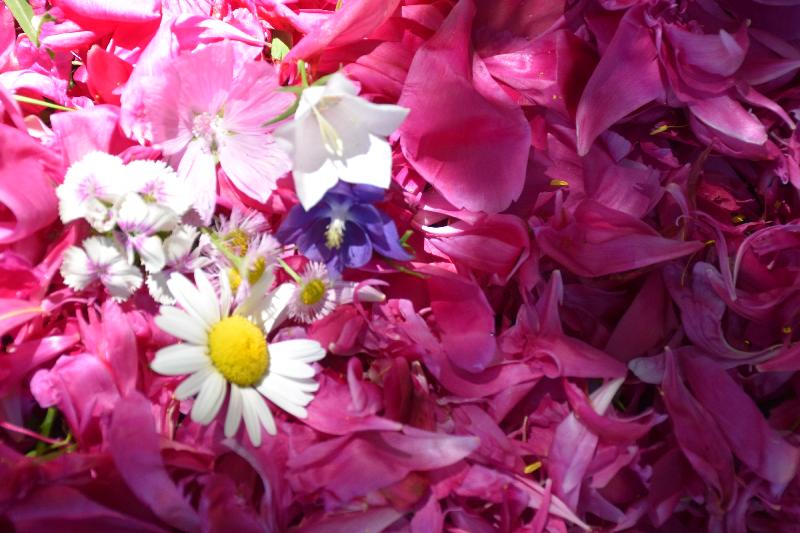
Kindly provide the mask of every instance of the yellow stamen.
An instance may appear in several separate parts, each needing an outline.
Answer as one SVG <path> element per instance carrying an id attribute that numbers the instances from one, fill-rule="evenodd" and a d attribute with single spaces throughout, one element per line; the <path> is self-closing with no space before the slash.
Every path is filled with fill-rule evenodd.
<path id="1" fill-rule="evenodd" d="M 333 218 L 328 226 L 327 226 L 325 235 L 326 239 L 326 246 L 331 249 L 337 249 L 342 246 L 345 230 L 345 220 L 338 218 Z"/>
<path id="2" fill-rule="evenodd" d="M 541 461 L 537 461 L 527 466 L 523 469 L 525 474 L 530 474 L 538 470 L 542 466 L 542 462 Z"/>
<path id="3" fill-rule="evenodd" d="M 790 335 L 792 332 L 793 331 L 791 326 L 784 326 L 782 329 L 783 334 Z"/>
<path id="4" fill-rule="evenodd" d="M 249 270 L 247 277 L 248 283 L 252 286 L 260 280 L 266 269 L 266 260 L 262 257 L 258 257 Z M 241 274 L 234 267 L 228 271 L 228 277 L 231 288 L 234 292 L 237 291 L 241 284 L 242 280 Z"/>
<path id="5" fill-rule="evenodd" d="M 252 386 L 259 382 L 267 371 L 269 364 L 269 354 L 265 336 L 261 330 L 245 318 L 241 316 L 232 316 L 224 319 L 214 325 L 208 335 L 208 346 L 209 356 L 213 364 L 226 380 L 243 387 Z"/>
<path id="6" fill-rule="evenodd" d="M 569 182 L 565 180 L 559 179 L 554 179 L 550 181 L 550 185 L 556 187 L 564 187 L 569 186 Z"/>
<path id="7" fill-rule="evenodd" d="M 249 238 L 247 234 L 244 230 L 237 228 L 228 233 L 227 234 L 224 239 L 226 243 L 230 245 L 234 252 L 240 256 L 238 257 L 244 257 L 248 250 L 248 246 Z"/>
<path id="8" fill-rule="evenodd" d="M 326 289 L 325 283 L 318 279 L 313 279 L 302 287 L 300 298 L 301 302 L 305 305 L 313 305 L 319 302 L 324 296 Z"/>

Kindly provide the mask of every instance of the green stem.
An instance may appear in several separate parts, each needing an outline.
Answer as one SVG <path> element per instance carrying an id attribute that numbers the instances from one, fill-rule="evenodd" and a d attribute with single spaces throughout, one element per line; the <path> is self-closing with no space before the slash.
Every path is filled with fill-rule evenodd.
<path id="1" fill-rule="evenodd" d="M 24 103 L 32 104 L 57 110 L 64 111 L 76 111 L 79 109 L 75 108 L 66 107 L 53 103 L 47 101 L 15 94 L 13 97 L 16 101 Z"/>
<path id="2" fill-rule="evenodd" d="M 282 258 L 278 258 L 277 260 L 280 265 L 289 276 L 299 285 L 302 285 L 303 281 L 299 274 L 285 262 Z"/>
<path id="3" fill-rule="evenodd" d="M 212 244 L 233 264 L 237 271 L 241 271 L 243 267 L 241 258 L 232 253 L 225 244 L 215 233 L 207 230 L 205 232 L 209 237 Z"/>
<path id="4" fill-rule="evenodd" d="M 43 436 L 49 438 L 51 433 L 53 424 L 57 415 L 57 411 L 55 407 L 50 407 L 47 411 L 44 419 L 41 424 L 39 433 Z M 48 443 L 41 441 L 37 442 L 35 450 L 37 455 L 40 455 L 46 452 L 48 448 Z"/>

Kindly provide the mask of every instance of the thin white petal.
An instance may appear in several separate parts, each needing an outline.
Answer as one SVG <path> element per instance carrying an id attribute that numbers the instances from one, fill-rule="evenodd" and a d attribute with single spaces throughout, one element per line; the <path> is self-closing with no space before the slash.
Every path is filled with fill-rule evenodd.
<path id="1" fill-rule="evenodd" d="M 230 316 L 230 312 L 232 300 L 232 293 L 228 276 L 224 271 L 221 271 L 218 277 L 218 280 L 220 288 L 220 314 L 222 317 L 226 317 Z"/>
<path id="2" fill-rule="evenodd" d="M 287 387 L 286 382 L 288 382 L 290 387 L 291 382 L 275 374 L 269 374 L 265 380 L 258 387 L 258 391 L 283 410 L 299 418 L 306 418 L 307 412 L 303 406 L 308 404 L 314 397 L 301 391 L 295 387 L 291 387 L 295 390 L 282 390 Z"/>
<path id="3" fill-rule="evenodd" d="M 291 283 L 284 283 L 271 293 L 268 300 L 268 304 L 262 314 L 261 319 L 263 326 L 265 332 L 269 333 L 275 327 L 288 317 L 288 306 L 295 292 L 295 285 Z"/>
<path id="4" fill-rule="evenodd" d="M 315 376 L 315 370 L 311 365 L 285 357 L 272 356 L 272 351 L 271 354 L 269 372 L 278 374 L 285 377 L 303 379 Z"/>
<path id="5" fill-rule="evenodd" d="M 174 391 L 174 396 L 179 400 L 184 400 L 197 394 L 207 379 L 216 372 L 213 366 L 210 364 L 186 378 Z"/>
<path id="6" fill-rule="evenodd" d="M 326 352 L 317 341 L 306 339 L 294 339 L 269 344 L 269 351 L 272 358 L 279 359 L 289 359 L 306 363 L 314 362 L 324 358 Z"/>
<path id="7" fill-rule="evenodd" d="M 197 286 L 191 283 L 186 277 L 179 273 L 174 273 L 167 283 L 170 291 L 177 301 L 185 311 L 202 322 L 208 327 L 213 326 L 218 320 L 214 320 L 215 314 L 218 314 L 218 308 L 213 309 L 208 305 L 209 299 L 198 290 Z"/>
<path id="8" fill-rule="evenodd" d="M 231 437 L 238 431 L 242 419 L 243 405 L 243 399 L 241 389 L 235 384 L 231 383 L 231 387 L 229 401 L 228 410 L 225 421 L 224 430 L 225 437 Z"/>
<path id="9" fill-rule="evenodd" d="M 302 406 L 307 405 L 313 398 L 313 394 L 304 391 L 297 380 L 276 374 L 270 374 L 270 384 L 272 389 L 292 403 Z"/>
<path id="10" fill-rule="evenodd" d="M 160 310 L 160 314 L 155 317 L 155 322 L 158 327 L 164 331 L 178 338 L 204 347 L 207 343 L 207 332 L 204 324 L 194 317 L 181 310 L 171 306 L 162 306 Z"/>
<path id="11" fill-rule="evenodd" d="M 209 359 L 202 347 L 194 344 L 176 344 L 164 348 L 158 351 L 150 365 L 151 369 L 160 374 L 167 375 L 180 375 L 193 373 L 203 368 L 209 364 Z"/>
<path id="12" fill-rule="evenodd" d="M 261 442 L 261 426 L 259 422 L 257 410 L 258 395 L 253 395 L 252 392 L 254 392 L 250 387 L 242 390 L 243 417 L 246 429 L 249 437 L 254 446 L 260 446 Z"/>
<path id="13" fill-rule="evenodd" d="M 205 425 L 211 422 L 217 415 L 224 400 L 227 382 L 222 375 L 215 371 L 210 374 L 203 384 L 191 410 L 191 418 L 196 422 Z"/>
<path id="14" fill-rule="evenodd" d="M 212 323 L 217 323 L 220 319 L 220 304 L 213 286 L 205 273 L 200 269 L 196 269 L 194 272 L 195 281 L 199 292 L 204 301 L 202 306 L 209 312 L 212 319 Z"/>

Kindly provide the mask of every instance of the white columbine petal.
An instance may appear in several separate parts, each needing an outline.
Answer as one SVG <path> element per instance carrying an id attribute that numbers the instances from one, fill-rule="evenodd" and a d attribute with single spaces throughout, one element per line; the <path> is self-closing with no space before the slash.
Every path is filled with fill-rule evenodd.
<path id="1" fill-rule="evenodd" d="M 325 87 L 309 87 L 303 91 L 294 120 L 277 128 L 274 134 L 280 145 L 292 158 L 292 167 L 298 199 L 306 210 L 314 206 L 339 179 L 352 183 L 367 184 L 387 188 L 391 178 L 391 148 L 386 139 L 406 117 L 409 110 L 395 105 L 374 104 L 357 96 L 355 85 L 340 73 L 335 73 L 328 81 Z"/>

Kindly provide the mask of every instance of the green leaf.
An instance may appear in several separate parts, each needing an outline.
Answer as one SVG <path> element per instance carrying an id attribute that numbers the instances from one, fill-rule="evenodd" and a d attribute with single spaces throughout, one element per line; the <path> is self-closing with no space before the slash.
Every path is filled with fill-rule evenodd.
<path id="1" fill-rule="evenodd" d="M 66 107 L 47 101 L 16 94 L 12 96 L 15 100 L 19 102 L 32 104 L 61 111 L 77 111 L 77 108 Z"/>
<path id="2" fill-rule="evenodd" d="M 278 37 L 274 37 L 271 42 L 271 56 L 273 60 L 278 61 L 282 61 L 286 54 L 288 54 L 290 49 L 288 45 L 279 38 Z"/>
<path id="3" fill-rule="evenodd" d="M 25 0 L 4 0 L 4 2 L 24 32 L 35 46 L 39 46 L 38 32 L 33 22 L 34 13 L 30 4 Z"/>

